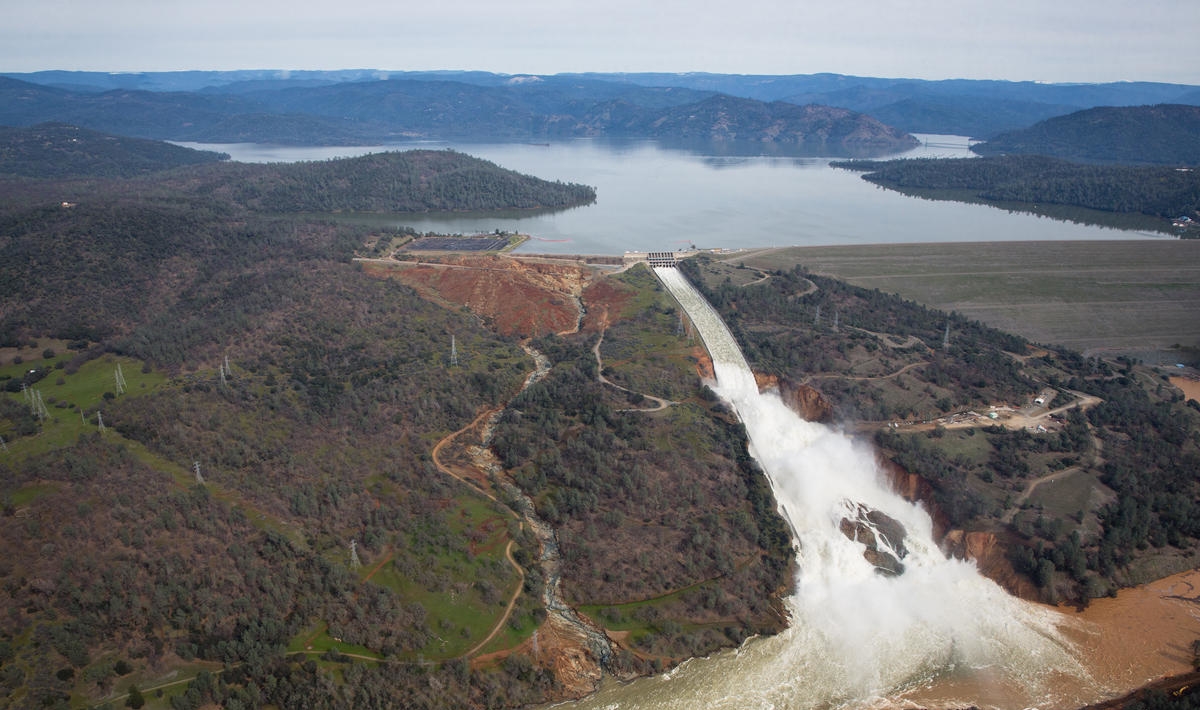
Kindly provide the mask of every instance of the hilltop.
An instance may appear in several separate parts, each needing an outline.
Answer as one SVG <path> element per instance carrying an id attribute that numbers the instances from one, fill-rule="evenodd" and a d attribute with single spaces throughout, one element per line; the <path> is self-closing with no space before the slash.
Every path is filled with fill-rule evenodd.
<path id="1" fill-rule="evenodd" d="M 1177 166 L 1200 166 L 1200 106 L 1160 104 L 1151 106 L 1119 107 L 1099 107 L 1051 118 L 1024 129 L 1002 133 L 986 141 L 972 146 L 972 151 L 984 155 L 1021 154 L 1037 154 L 1075 161 L 1132 164 L 1155 164 Z"/>
<path id="2" fill-rule="evenodd" d="M 834 166 L 865 172 L 862 178 L 879 185 L 919 197 L 988 203 L 1007 208 L 1019 208 L 1083 222 L 1105 223 L 1100 213 L 1145 215 L 1156 219 L 1132 223 L 1127 226 L 1147 226 L 1169 232 L 1177 218 L 1200 219 L 1200 172 L 1167 167 L 1083 164 L 1037 155 L 1005 155 L 972 159 L 919 159 L 884 161 L 847 161 Z M 1194 225 L 1175 223 L 1175 232 L 1183 236 L 1196 236 Z M 1057 214 L 1051 206 L 1055 205 L 1087 208 L 1095 213 L 1063 211 Z"/>
<path id="3" fill-rule="evenodd" d="M 0 177 L 20 177 L 50 179 L 89 177 L 133 177 L 184 166 L 205 164 L 228 159 L 228 155 L 211 151 L 199 151 L 158 141 L 117 136 L 68 125 L 51 123 L 24 128 L 0 127 Z"/>

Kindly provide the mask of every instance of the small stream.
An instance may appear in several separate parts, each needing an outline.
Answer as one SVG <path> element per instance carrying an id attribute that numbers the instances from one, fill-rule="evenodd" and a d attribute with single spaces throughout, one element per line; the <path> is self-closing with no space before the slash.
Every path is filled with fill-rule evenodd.
<path id="1" fill-rule="evenodd" d="M 489 449 L 497 421 L 505 410 L 501 410 L 490 416 L 483 427 L 481 448 L 475 455 L 476 462 L 488 473 L 494 486 L 503 493 L 510 506 L 530 528 L 537 540 L 541 551 L 539 560 L 543 578 L 542 602 L 546 610 L 550 623 L 556 625 L 562 634 L 578 638 L 601 667 L 607 667 L 613 654 L 613 644 L 603 631 L 582 617 L 564 601 L 561 592 L 561 560 L 557 535 L 553 527 L 540 518 L 531 499 L 504 474 L 502 466 Z M 549 374 L 551 366 L 549 358 L 526 343 L 521 346 L 535 362 L 535 369 L 526 379 L 520 393 Z"/>

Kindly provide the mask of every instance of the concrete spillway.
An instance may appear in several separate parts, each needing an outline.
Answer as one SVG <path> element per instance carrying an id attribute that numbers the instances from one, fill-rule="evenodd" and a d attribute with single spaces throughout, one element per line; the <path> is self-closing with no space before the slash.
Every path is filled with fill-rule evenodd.
<path id="1" fill-rule="evenodd" d="M 799 571 L 794 595 L 787 600 L 792 625 L 777 637 L 751 640 L 736 651 L 691 661 L 666 675 L 606 691 L 584 704 L 592 708 L 799 708 L 888 706 L 908 689 L 939 679 L 971 679 L 970 688 L 995 685 L 989 697 L 964 697 L 953 702 L 998 707 L 1052 706 L 1055 684 L 1063 677 L 1077 678 L 1084 673 L 1059 632 L 1065 618 L 1053 610 L 1013 599 L 969 564 L 944 557 L 933 540 L 930 517 L 919 507 L 902 500 L 885 485 L 870 451 L 834 429 L 801 420 L 773 393 L 760 393 L 738 345 L 719 315 L 675 268 L 655 268 L 655 273 L 691 317 L 714 361 L 716 392 L 737 411 L 749 434 L 751 452 L 770 478 L 780 509 L 793 526 Z M 882 539 L 882 549 L 904 561 L 899 575 L 880 574 L 878 566 L 867 559 L 859 533 L 847 534 L 844 520 L 858 520 Z M 903 545 L 895 540 L 875 523 L 886 518 L 903 527 Z"/>

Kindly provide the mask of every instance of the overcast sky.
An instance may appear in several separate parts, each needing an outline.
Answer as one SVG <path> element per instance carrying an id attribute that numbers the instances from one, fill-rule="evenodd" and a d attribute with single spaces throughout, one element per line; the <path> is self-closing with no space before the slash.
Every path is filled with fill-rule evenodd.
<path id="1" fill-rule="evenodd" d="M 749 0 L 589 0 L 346 0 L 316 3 L 309 0 L 0 0 L 0 71 L 19 72 L 53 69 L 117 71 L 376 68 L 386 70 L 475 69 L 514 74 L 589 71 L 703 71 L 725 73 L 798 74 L 825 72 L 888 77 L 939 78 L 983 78 L 1077 82 L 1137 80 L 1200 84 L 1200 0 Z"/>

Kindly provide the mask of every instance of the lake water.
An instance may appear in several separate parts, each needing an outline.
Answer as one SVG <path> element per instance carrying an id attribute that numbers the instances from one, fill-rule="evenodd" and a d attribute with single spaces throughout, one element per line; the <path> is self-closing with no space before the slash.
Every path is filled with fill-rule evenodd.
<path id="1" fill-rule="evenodd" d="M 540 178 L 588 184 L 597 188 L 596 203 L 552 213 L 475 215 L 445 214 L 395 215 L 379 218 L 385 223 L 441 233 L 520 232 L 533 236 L 519 251 L 545 253 L 618 254 L 628 250 L 671 250 L 689 246 L 734 248 L 772 246 L 977 241 L 1123 239 L 1161 235 L 1070 223 L 986 206 L 914 198 L 867 183 L 857 172 L 831 168 L 829 157 L 721 154 L 714 149 L 670 149 L 650 141 L 615 141 L 582 139 L 544 145 L 423 143 L 388 146 L 303 147 L 250 144 L 183 144 L 226 152 L 235 160 L 247 162 L 284 162 L 354 156 L 372 152 L 421 148 L 452 148 Z M 968 157 L 967 139 L 954 136 L 918 136 L 929 143 L 898 157 Z"/>

